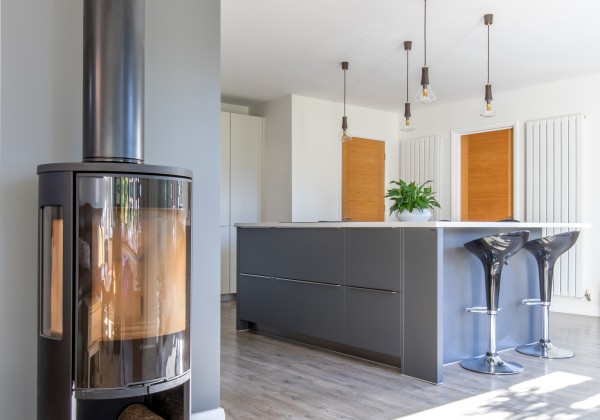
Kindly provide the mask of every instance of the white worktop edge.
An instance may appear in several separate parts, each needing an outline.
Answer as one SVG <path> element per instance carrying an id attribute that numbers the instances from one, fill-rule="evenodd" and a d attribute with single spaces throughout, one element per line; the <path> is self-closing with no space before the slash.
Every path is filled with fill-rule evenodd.
<path id="1" fill-rule="evenodd" d="M 236 223 L 234 226 L 244 228 L 339 228 L 358 228 L 362 227 L 369 228 L 389 228 L 412 227 L 435 228 L 540 228 L 569 228 L 573 229 L 582 228 L 588 228 L 592 225 L 584 223 L 544 223 L 522 222 L 469 222 L 447 221 L 432 221 L 428 222 L 274 222 L 252 223 Z"/>

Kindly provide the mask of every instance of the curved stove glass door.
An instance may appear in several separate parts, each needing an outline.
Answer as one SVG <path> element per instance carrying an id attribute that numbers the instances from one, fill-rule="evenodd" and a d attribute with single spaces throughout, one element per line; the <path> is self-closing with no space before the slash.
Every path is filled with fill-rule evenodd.
<path id="1" fill-rule="evenodd" d="M 171 177 L 128 175 L 78 174 L 76 178 L 76 251 L 77 293 L 75 299 L 77 316 L 75 354 L 75 389 L 114 389 L 169 380 L 185 374 L 189 369 L 190 219 L 190 181 Z"/>

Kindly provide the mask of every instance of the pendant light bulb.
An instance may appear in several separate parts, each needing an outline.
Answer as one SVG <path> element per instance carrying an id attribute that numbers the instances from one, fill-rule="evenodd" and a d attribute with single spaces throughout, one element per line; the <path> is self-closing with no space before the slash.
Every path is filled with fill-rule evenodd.
<path id="1" fill-rule="evenodd" d="M 409 52 L 412 46 L 412 41 L 404 41 L 404 48 L 406 52 L 406 99 L 403 125 L 399 128 L 403 131 L 412 131 L 417 128 L 411 123 L 411 116 L 410 103 L 408 99 L 409 98 L 408 94 L 409 78 Z"/>
<path id="2" fill-rule="evenodd" d="M 480 112 L 481 117 L 492 117 L 496 116 L 498 112 L 495 108 L 492 103 L 493 99 L 492 90 L 492 86 L 490 83 L 490 76 L 489 78 L 490 70 L 490 27 L 493 22 L 493 14 L 485 14 L 484 17 L 484 23 L 487 27 L 487 83 L 485 86 L 485 92 L 483 108 Z"/>
<path id="3" fill-rule="evenodd" d="M 436 100 L 436 95 L 433 90 L 429 82 L 429 75 L 428 70 L 430 69 L 426 66 L 422 68 L 422 72 L 421 83 L 420 88 L 415 97 L 415 100 L 420 103 L 430 103 Z"/>
<path id="4" fill-rule="evenodd" d="M 400 129 L 405 132 L 412 131 L 416 129 L 416 126 L 412 124 L 411 120 L 410 103 L 406 102 L 405 105 L 404 121 Z"/>
<path id="5" fill-rule="evenodd" d="M 427 0 L 424 0 L 424 64 L 422 70 L 420 88 L 415 97 L 415 101 L 422 103 L 430 103 L 436 100 L 436 96 L 430 84 L 429 79 L 429 69 L 427 65 L 427 43 L 426 39 L 427 27 Z"/>
<path id="6" fill-rule="evenodd" d="M 352 136 L 348 130 L 348 120 L 346 114 L 346 72 L 349 66 L 349 63 L 344 61 L 340 64 L 344 73 L 344 85 L 343 108 L 343 113 L 341 130 L 338 134 L 338 139 L 343 142 L 351 140 Z"/>
<path id="7" fill-rule="evenodd" d="M 479 114 L 483 117 L 492 117 L 496 116 L 498 112 L 492 103 L 493 98 L 492 93 L 492 87 L 489 83 L 485 87 L 485 98 L 483 108 Z"/>

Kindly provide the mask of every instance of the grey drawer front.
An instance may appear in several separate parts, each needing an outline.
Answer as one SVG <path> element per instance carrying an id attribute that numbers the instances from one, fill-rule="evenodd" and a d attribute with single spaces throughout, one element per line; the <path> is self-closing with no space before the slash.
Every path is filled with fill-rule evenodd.
<path id="1" fill-rule="evenodd" d="M 240 274 L 238 277 L 238 302 L 237 307 L 238 315 L 238 319 L 251 322 L 262 323 L 273 326 L 276 319 L 275 310 L 275 294 L 274 279 L 269 277 L 260 277 Z"/>
<path id="2" fill-rule="evenodd" d="M 277 228 L 275 232 L 275 277 L 338 284 L 344 284 L 344 234 L 343 229 L 313 228 L 288 228 Z"/>
<path id="3" fill-rule="evenodd" d="M 402 314 L 401 307 L 401 293 L 394 293 L 385 291 L 361 289 L 346 287 L 346 344 L 397 357 L 401 357 L 401 318 Z"/>
<path id="4" fill-rule="evenodd" d="M 344 333 L 343 315 L 344 311 L 344 288 L 332 285 L 276 279 L 276 293 L 278 326 L 289 331 L 336 342 L 343 343 Z"/>
<path id="5" fill-rule="evenodd" d="M 402 229 L 354 228 L 347 228 L 345 234 L 346 270 L 346 285 L 358 287 L 396 291 L 401 291 L 401 237 Z"/>
<path id="6" fill-rule="evenodd" d="M 269 276 L 273 274 L 273 249 L 274 229 L 270 228 L 237 228 L 238 258 L 238 271 L 242 273 L 248 273 Z"/>

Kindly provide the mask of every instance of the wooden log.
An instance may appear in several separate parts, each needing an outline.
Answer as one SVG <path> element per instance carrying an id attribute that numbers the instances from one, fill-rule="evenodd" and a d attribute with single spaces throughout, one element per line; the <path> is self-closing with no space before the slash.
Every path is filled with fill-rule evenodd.
<path id="1" fill-rule="evenodd" d="M 153 412 L 144 405 L 142 404 L 132 404 L 127 407 L 122 411 L 117 420 L 166 420 L 160 416 Z"/>

